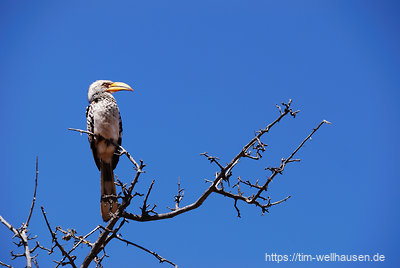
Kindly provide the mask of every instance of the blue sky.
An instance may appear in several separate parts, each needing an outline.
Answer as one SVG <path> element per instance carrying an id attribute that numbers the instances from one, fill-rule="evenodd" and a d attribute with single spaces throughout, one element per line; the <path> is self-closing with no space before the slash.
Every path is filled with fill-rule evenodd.
<path id="1" fill-rule="evenodd" d="M 40 172 L 37 202 L 30 229 L 46 247 L 51 243 L 39 207 L 44 206 L 53 227 L 74 228 L 83 235 L 102 222 L 99 209 L 100 176 L 92 158 L 86 137 L 66 130 L 70 127 L 86 128 L 87 87 L 95 80 L 102 79 L 125 82 L 134 87 L 135 93 L 116 93 L 124 126 L 123 146 L 148 165 L 138 189 L 146 189 L 152 179 L 157 179 L 150 201 L 157 201 L 159 213 L 172 205 L 178 176 L 185 190 L 184 205 L 193 202 L 207 187 L 203 179 L 212 177 L 216 169 L 198 154 L 207 151 L 228 163 L 253 136 L 254 131 L 263 127 L 278 115 L 274 104 L 293 99 L 293 106 L 302 111 L 296 119 L 286 118 L 263 140 L 270 145 L 261 162 L 243 161 L 233 175 L 248 178 L 266 178 L 265 166 L 278 164 L 281 158 L 287 156 L 322 119 L 332 121 L 332 125 L 323 127 L 298 155 L 303 162 L 288 165 L 283 176 L 276 177 L 268 193 L 274 201 L 292 195 L 289 201 L 271 209 L 269 214 L 261 216 L 258 209 L 240 204 L 242 218 L 238 219 L 232 201 L 220 196 L 211 196 L 201 208 L 169 220 L 145 223 L 132 222 L 123 229 L 124 237 L 153 250 L 183 267 L 301 267 L 319 264 L 301 263 L 276 264 L 264 261 L 264 253 L 345 254 L 385 254 L 386 263 L 347 263 L 346 266 L 379 267 L 399 266 L 399 210 L 397 206 L 399 178 L 396 171 L 399 125 L 397 103 L 399 97 L 400 69 L 399 4 L 395 1 L 167 1 L 66 1 L 1 1 L 0 6 L 0 62 L 2 127 L 0 137 L 2 141 L 0 214 L 17 227 L 26 219 L 32 197 L 35 161 L 38 155 Z M 137 249 L 113 240 L 106 252 L 111 256 L 103 262 L 106 267 L 169 267 Z M 10 231 L 0 225 L 0 260 L 10 264 L 9 251 L 13 248 Z M 131 181 L 133 174 L 131 166 L 123 157 L 115 172 L 125 182 Z M 52 259 L 42 252 L 38 260 L 41 267 L 49 267 Z M 343 263 L 328 263 L 328 267 L 343 267 Z M 141 203 L 135 202 L 130 210 L 136 212 Z M 13 263 L 19 268 L 24 263 L 20 260 Z"/>

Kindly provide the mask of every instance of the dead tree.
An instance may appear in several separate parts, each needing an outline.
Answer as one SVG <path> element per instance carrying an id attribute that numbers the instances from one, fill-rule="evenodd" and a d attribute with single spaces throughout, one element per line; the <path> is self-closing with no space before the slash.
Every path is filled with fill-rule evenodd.
<path id="1" fill-rule="evenodd" d="M 79 245 L 86 245 L 91 249 L 80 266 L 81 268 L 88 267 L 92 261 L 96 262 L 96 267 L 102 267 L 101 261 L 108 256 L 105 250 L 107 245 L 111 240 L 115 239 L 143 250 L 153 255 L 161 263 L 165 262 L 177 268 L 177 265 L 156 253 L 131 241 L 122 238 L 120 232 L 122 227 L 130 220 L 142 222 L 168 219 L 198 208 L 212 194 L 219 194 L 232 200 L 238 217 L 242 217 L 237 203 L 241 202 L 258 207 L 263 215 L 271 207 L 288 200 L 290 196 L 278 201 L 272 201 L 270 197 L 266 195 L 269 185 L 276 176 L 283 174 L 287 164 L 301 161 L 294 156 L 322 125 L 331 123 L 325 120 L 321 121 L 290 155 L 281 159 L 279 167 L 265 167 L 270 173 L 264 180 L 249 181 L 240 177 L 233 178 L 233 170 L 243 158 L 258 160 L 262 158 L 262 154 L 266 151 L 267 145 L 261 141 L 263 137 L 273 127 L 285 117 L 291 117 L 295 118 L 299 111 L 294 111 L 291 107 L 292 102 L 290 99 L 288 103 L 284 103 L 280 106 L 276 105 L 279 113 L 276 119 L 264 128 L 256 132 L 254 137 L 247 143 L 229 163 L 223 164 L 218 157 L 213 156 L 206 152 L 201 154 L 217 167 L 217 171 L 211 180 L 206 180 L 209 185 L 196 201 L 181 207 L 184 191 L 179 180 L 177 193 L 174 197 L 175 206 L 164 213 L 156 212 L 156 204 L 150 205 L 149 197 L 155 181 L 151 182 L 146 193 L 135 192 L 135 186 L 139 183 L 139 178 L 144 171 L 145 165 L 142 160 L 136 161 L 130 153 L 122 147 L 116 144 L 120 155 L 125 155 L 133 165 L 135 170 L 135 175 L 131 183 L 124 183 L 117 179 L 116 184 L 122 191 L 115 197 L 121 200 L 119 207 L 106 226 L 99 225 L 86 235 L 80 237 L 74 229 L 63 230 L 60 226 L 52 229 L 43 207 L 41 209 L 45 221 L 52 238 L 53 244 L 52 249 L 46 249 L 38 244 L 30 251 L 27 242 L 26 232 L 30 216 L 28 217 L 27 224 L 18 229 L 11 226 L 0 216 L 1 221 L 20 239 L 20 245 L 25 246 L 25 253 L 17 255 L 12 253 L 13 257 L 26 256 L 28 268 L 33 258 L 29 256 L 38 248 L 45 249 L 51 254 L 56 246 L 63 256 L 61 260 L 55 261 L 56 267 L 68 265 L 77 268 L 74 252 Z M 127 210 L 134 198 L 142 198 L 140 210 L 140 214 L 133 214 Z M 62 235 L 62 240 L 73 241 L 71 248 L 67 250 L 60 244 L 58 234 Z M 95 136 L 95 134 L 84 130 L 70 128 L 70 130 Z M 96 232 L 100 232 L 95 242 L 90 242 L 88 238 Z M 30 213 L 31 215 L 35 201 L 35 194 Z M 36 194 L 37 175 L 35 181 L 35 192 Z"/>
<path id="2" fill-rule="evenodd" d="M 16 228 L 11 224 L 7 221 L 0 215 L 0 221 L 14 234 L 12 238 L 19 241 L 14 243 L 18 248 L 23 247 L 23 253 L 15 253 L 12 251 L 10 252 L 12 260 L 22 257 L 26 258 L 26 267 L 31 268 L 34 263 L 37 267 L 37 258 L 38 253 L 36 253 L 37 249 L 41 249 L 46 251 L 49 253 L 53 253 L 53 248 L 49 249 L 39 244 L 37 240 L 37 236 L 33 236 L 30 234 L 28 229 L 30 221 L 34 208 L 36 200 L 37 184 L 39 171 L 38 168 L 38 158 L 36 158 L 36 163 L 35 182 L 33 198 L 26 222 L 21 224 L 22 227 Z M 1 261 L 0 261 L 0 266 L 13 267 Z M 34 241 L 36 246 L 30 247 L 29 242 Z"/>

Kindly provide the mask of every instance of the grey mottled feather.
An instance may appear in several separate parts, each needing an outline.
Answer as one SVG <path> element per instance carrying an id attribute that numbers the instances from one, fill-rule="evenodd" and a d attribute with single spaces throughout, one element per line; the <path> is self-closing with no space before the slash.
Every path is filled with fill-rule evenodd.
<path id="1" fill-rule="evenodd" d="M 109 93 L 104 93 L 99 95 L 96 99 L 95 97 L 92 102 L 88 105 L 86 109 L 87 127 L 87 131 L 94 133 L 94 115 L 93 110 L 96 103 L 101 102 L 109 102 L 113 105 L 107 105 L 106 107 L 111 109 L 115 105 L 117 109 L 118 107 L 115 100 Z M 93 155 L 96 165 L 100 171 L 101 166 L 100 165 L 101 160 L 98 158 L 95 143 L 95 139 L 92 135 L 88 135 L 88 138 Z M 122 126 L 122 122 L 120 114 L 118 110 L 119 119 L 119 137 L 117 141 L 118 146 L 122 144 L 122 133 L 123 131 Z M 119 161 L 119 155 L 114 153 L 112 164 L 113 169 L 115 169 Z M 116 150 L 117 152 L 117 147 Z"/>

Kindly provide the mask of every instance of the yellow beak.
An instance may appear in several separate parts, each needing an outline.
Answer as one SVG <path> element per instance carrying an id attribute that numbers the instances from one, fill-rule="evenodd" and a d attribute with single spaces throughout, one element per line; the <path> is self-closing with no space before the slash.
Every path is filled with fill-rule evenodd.
<path id="1" fill-rule="evenodd" d="M 124 83 L 120 82 L 115 82 L 113 83 L 112 83 L 106 91 L 112 93 L 123 90 L 132 91 L 134 90 L 128 85 Z"/>

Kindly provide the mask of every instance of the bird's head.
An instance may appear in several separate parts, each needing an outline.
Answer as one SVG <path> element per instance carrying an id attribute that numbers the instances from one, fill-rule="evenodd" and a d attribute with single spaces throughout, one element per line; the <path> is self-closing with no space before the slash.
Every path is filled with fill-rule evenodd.
<path id="1" fill-rule="evenodd" d="M 133 89 L 128 85 L 124 83 L 120 82 L 114 82 L 107 80 L 97 80 L 90 85 L 88 92 L 88 98 L 89 102 L 93 101 L 95 99 L 96 95 L 103 93 L 107 93 L 111 94 L 118 91 L 125 90 L 129 91 L 133 91 Z"/>

